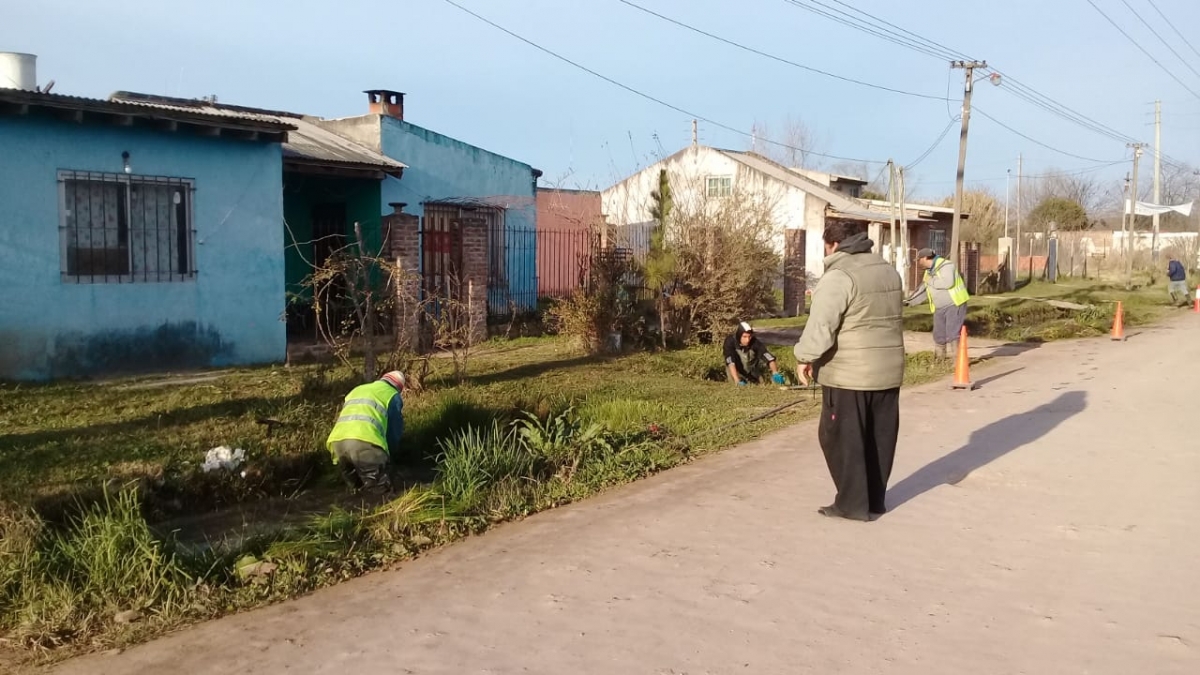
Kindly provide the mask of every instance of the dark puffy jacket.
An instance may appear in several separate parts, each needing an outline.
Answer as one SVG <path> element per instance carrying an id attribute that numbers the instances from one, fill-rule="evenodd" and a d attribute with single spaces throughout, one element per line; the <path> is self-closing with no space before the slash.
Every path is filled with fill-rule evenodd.
<path id="1" fill-rule="evenodd" d="M 745 369 L 737 352 L 741 347 L 740 342 L 741 338 L 746 332 L 739 323 L 738 328 L 724 341 L 723 352 L 726 365 L 734 365 L 739 377 L 743 379 L 751 379 Z M 754 360 L 767 363 L 776 360 L 759 338 L 753 335 L 747 348 L 754 356 Z"/>
<path id="2" fill-rule="evenodd" d="M 1168 280 L 1177 282 L 1186 280 L 1186 270 L 1180 261 L 1176 260 L 1170 260 L 1168 266 Z"/>

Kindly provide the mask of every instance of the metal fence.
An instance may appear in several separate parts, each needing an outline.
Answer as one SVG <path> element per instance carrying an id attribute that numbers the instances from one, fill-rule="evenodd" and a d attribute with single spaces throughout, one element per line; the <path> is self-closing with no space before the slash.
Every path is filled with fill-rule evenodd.
<path id="1" fill-rule="evenodd" d="M 488 237 L 488 317 L 490 322 L 503 322 L 521 315 L 538 312 L 548 300 L 567 297 L 586 283 L 595 244 L 594 234 L 585 228 L 553 230 L 533 227 L 506 227 L 501 223 L 489 225 L 494 230 Z"/>

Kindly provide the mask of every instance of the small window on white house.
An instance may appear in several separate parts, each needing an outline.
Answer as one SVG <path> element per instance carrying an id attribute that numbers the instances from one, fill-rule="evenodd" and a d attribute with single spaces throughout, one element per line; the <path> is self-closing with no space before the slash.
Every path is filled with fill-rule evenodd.
<path id="1" fill-rule="evenodd" d="M 706 195 L 711 198 L 727 197 L 732 194 L 732 176 L 711 176 L 707 178 Z"/>
<path id="2" fill-rule="evenodd" d="M 86 172 L 59 171 L 60 207 L 61 271 L 64 281 L 87 283 L 182 282 L 194 278 L 192 197 L 195 184 L 189 179 Z"/>

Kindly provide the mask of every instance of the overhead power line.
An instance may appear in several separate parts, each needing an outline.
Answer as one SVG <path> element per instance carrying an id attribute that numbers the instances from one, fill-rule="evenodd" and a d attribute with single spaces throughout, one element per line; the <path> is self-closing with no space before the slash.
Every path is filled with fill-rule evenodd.
<path id="1" fill-rule="evenodd" d="M 1082 156 L 1059 149 L 1037 140 L 1017 130 L 995 118 L 976 106 L 974 110 L 982 116 L 1022 138 L 1039 146 L 1062 155 L 1090 162 L 1103 163 L 1106 161 Z"/>
<path id="2" fill-rule="evenodd" d="M 1131 140 L 1115 131 L 1082 115 L 1045 101 L 1041 95 L 1024 85 L 1014 81 L 1011 90 L 1013 94 L 1034 105 L 1097 132 L 1121 143 Z M 642 6 L 631 0 L 617 0 L 623 4 L 709 38 L 760 56 L 807 70 L 815 70 L 808 67 L 695 27 Z M 925 38 L 838 0 L 831 1 L 849 8 L 871 19 L 885 24 L 893 29 L 888 31 L 891 35 L 903 37 L 901 33 L 912 36 L 913 41 L 918 40 L 946 53 L 958 54 L 950 48 Z M 901 91 L 834 75 L 821 71 L 816 72 L 874 88 L 923 98 L 953 101 L 949 96 L 941 97 Z M 960 119 L 951 115 L 951 124 L 941 132 L 929 149 L 906 167 L 911 168 L 925 160 L 945 138 L 953 124 Z M 1041 146 L 1071 157 L 1079 156 L 1056 149 L 1006 125 L 1001 125 L 1017 134 Z M 834 12 L 850 18 L 848 13 L 816 0 L 810 1 L 829 10 L 820 14 L 827 16 Z M 791 4 L 804 4 L 798 0 L 785 0 Z"/>
<path id="3" fill-rule="evenodd" d="M 1115 21 L 1107 14 L 1092 0 L 1086 0 L 1093 8 L 1148 58 L 1173 79 L 1182 87 L 1194 96 L 1200 99 L 1200 95 L 1192 89 L 1159 61 L 1136 40 Z"/>
<path id="4" fill-rule="evenodd" d="M 935 49 L 940 50 L 945 53 L 951 55 L 952 59 L 971 61 L 976 59 L 935 41 L 924 37 L 870 13 L 860 9 L 840 0 L 831 0 L 835 3 L 847 8 L 876 22 L 896 30 L 909 36 L 915 41 L 926 43 Z"/>
<path id="5" fill-rule="evenodd" d="M 627 85 L 553 51 L 498 24 L 452 0 L 442 0 L 446 3 L 490 26 L 552 57 L 633 94 L 687 116 L 724 130 L 755 139 L 754 134 L 700 115 Z M 840 156 L 822 153 L 763 138 L 758 140 L 783 148 L 831 159 L 872 164 L 885 164 L 885 161 Z"/>
<path id="6" fill-rule="evenodd" d="M 903 90 L 876 84 L 840 75 L 796 62 L 746 45 L 742 43 L 722 37 L 665 15 L 628 0 L 616 0 L 632 8 L 680 27 L 753 54 L 807 71 L 842 81 L 874 89 L 907 96 L 937 101 L 952 100 L 942 96 L 925 94 Z"/>
<path id="7" fill-rule="evenodd" d="M 1039 174 L 1023 174 L 1022 179 L 1032 179 L 1066 177 L 1083 175 L 1099 171 L 1116 166 L 1126 164 L 1129 160 L 1123 159 L 1118 161 L 1110 162 L 1087 168 L 1067 171 L 1049 171 Z M 986 178 L 970 178 L 969 183 L 995 182 L 1007 180 L 1013 176 L 1006 175 Z M 954 180 L 944 181 L 920 181 L 924 185 L 938 185 L 953 184 Z"/>
<path id="8" fill-rule="evenodd" d="M 1177 36 L 1200 58 L 1200 51 L 1181 33 L 1177 27 L 1159 8 L 1154 0 L 1147 0 L 1156 13 L 1163 19 Z"/>
<path id="9" fill-rule="evenodd" d="M 1126 0 L 1121 0 L 1122 2 L 1155 37 L 1173 54 L 1194 74 L 1200 77 L 1200 73 L 1186 60 L 1179 54 L 1170 43 L 1166 41 L 1158 31 Z"/>
<path id="10" fill-rule="evenodd" d="M 903 167 L 910 170 L 914 168 L 926 159 L 942 142 L 950 131 L 961 119 L 953 117 L 941 133 L 925 152 L 916 159 Z"/>
<path id="11" fill-rule="evenodd" d="M 975 60 L 962 52 L 858 8 L 842 0 L 828 0 L 850 11 L 839 9 L 819 0 L 783 0 L 789 4 L 900 46 L 940 60 Z M 1002 70 L 992 67 L 992 71 L 1002 74 L 1002 88 L 1012 95 L 1042 110 L 1099 135 L 1122 144 L 1137 140 L 1080 112 L 1025 84 Z M 1050 146 L 1030 138 L 1034 142 L 1044 147 Z M 1012 130 L 1017 134 L 1029 138 L 1025 134 Z"/>
<path id="12" fill-rule="evenodd" d="M 830 6 L 816 0 L 811 0 L 807 2 L 800 0 L 783 0 L 796 7 L 846 26 L 875 36 L 884 40 L 940 60 L 953 60 L 956 56 L 951 52 L 911 39 L 897 32 L 856 17 L 849 13 Z"/>

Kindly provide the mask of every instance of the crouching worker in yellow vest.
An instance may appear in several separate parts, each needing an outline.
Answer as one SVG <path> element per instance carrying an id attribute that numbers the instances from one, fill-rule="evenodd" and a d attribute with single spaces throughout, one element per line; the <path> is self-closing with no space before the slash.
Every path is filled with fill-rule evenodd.
<path id="1" fill-rule="evenodd" d="M 918 263 L 924 271 L 923 282 L 909 298 L 907 304 L 911 306 L 919 304 L 926 298 L 933 317 L 933 335 L 935 359 L 953 358 L 957 351 L 960 331 L 966 317 L 969 295 L 964 282 L 954 263 L 937 255 L 932 249 L 925 248 L 917 252 Z"/>
<path id="2" fill-rule="evenodd" d="M 369 491 L 379 494 L 388 494 L 393 491 L 389 472 L 390 457 L 396 453 L 403 432 L 402 393 L 405 388 L 405 376 L 397 370 L 385 374 L 377 381 L 356 387 L 346 397 L 336 422 L 327 440 L 327 446 L 332 456 L 334 464 L 340 466 L 343 476 L 352 489 Z"/>

